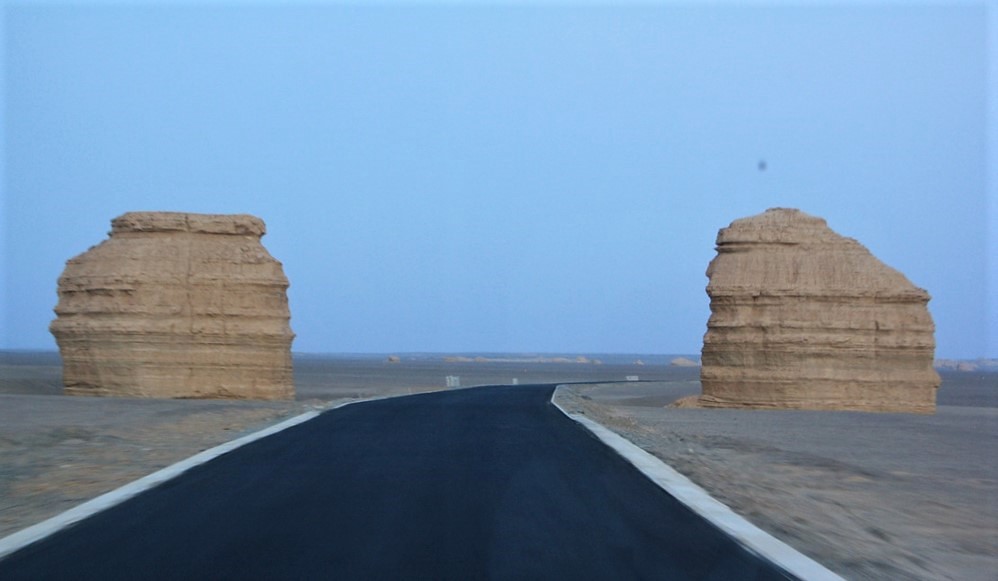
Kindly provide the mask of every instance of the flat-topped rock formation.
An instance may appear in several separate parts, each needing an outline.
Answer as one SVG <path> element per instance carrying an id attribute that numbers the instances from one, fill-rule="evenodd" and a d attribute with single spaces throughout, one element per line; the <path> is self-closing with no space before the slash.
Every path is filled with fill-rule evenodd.
<path id="1" fill-rule="evenodd" d="M 707 269 L 711 313 L 702 351 L 700 406 L 715 407 L 782 408 L 934 413 L 939 377 L 933 368 L 934 325 L 927 308 L 929 293 L 913 285 L 903 274 L 879 261 L 864 246 L 831 230 L 823 220 L 794 209 L 776 208 L 756 216 L 737 220 L 717 234 L 717 254 Z"/>
<path id="2" fill-rule="evenodd" d="M 281 265 L 259 242 L 266 230 L 263 221 L 250 215 L 212 215 L 158 212 L 129 212 L 113 220 L 109 239 L 68 261 L 58 284 L 59 301 L 51 328 L 62 354 L 65 394 L 132 397 L 289 399 L 295 396 L 290 348 L 293 337 L 286 291 L 288 284 Z"/>

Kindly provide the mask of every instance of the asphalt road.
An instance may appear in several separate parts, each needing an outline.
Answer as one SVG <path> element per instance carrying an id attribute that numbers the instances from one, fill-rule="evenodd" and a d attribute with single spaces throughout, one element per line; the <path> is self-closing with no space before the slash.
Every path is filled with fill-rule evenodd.
<path id="1" fill-rule="evenodd" d="M 436 579 L 787 579 L 786 573 L 752 555 L 676 501 L 549 403 L 554 386 L 522 386 L 466 389 L 382 400 L 347 406 L 241 448 L 0 560 L 0 579 Z"/>

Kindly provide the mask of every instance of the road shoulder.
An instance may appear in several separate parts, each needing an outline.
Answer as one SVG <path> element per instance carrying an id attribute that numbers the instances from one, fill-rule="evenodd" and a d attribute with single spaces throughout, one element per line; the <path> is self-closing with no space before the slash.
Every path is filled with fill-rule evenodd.
<path id="1" fill-rule="evenodd" d="M 998 441 L 998 408 L 942 406 L 934 416 L 840 412 L 713 410 L 664 407 L 665 400 L 685 396 L 689 386 L 620 383 L 572 386 L 559 389 L 556 399 L 570 413 L 580 414 L 607 427 L 674 468 L 713 496 L 764 530 L 847 578 L 990 579 L 998 568 L 998 467 L 981 456 Z"/>

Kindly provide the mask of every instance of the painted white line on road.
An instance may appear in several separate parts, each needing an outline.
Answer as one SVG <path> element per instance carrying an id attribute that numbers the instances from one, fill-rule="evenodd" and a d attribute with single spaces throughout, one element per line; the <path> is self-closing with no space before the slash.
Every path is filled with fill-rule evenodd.
<path id="1" fill-rule="evenodd" d="M 264 429 L 209 449 L 106 493 L 46 520 L 0 539 L 0 559 L 24 547 L 51 535 L 73 524 L 118 504 L 138 494 L 174 478 L 188 470 L 252 442 L 284 430 L 309 420 L 319 415 L 320 411 L 309 411 Z M 363 400 L 355 400 L 342 403 L 332 409 L 359 402 Z"/>
<path id="2" fill-rule="evenodd" d="M 719 501 L 710 496 L 707 492 L 659 459 L 608 428 L 582 415 L 568 412 L 557 403 L 554 396 L 551 401 L 561 412 L 587 429 L 603 442 L 627 460 L 652 481 L 678 500 L 725 532 L 751 551 L 771 561 L 788 572 L 802 579 L 821 581 L 843 581 L 841 577 L 797 550 L 760 529 Z"/>
<path id="3" fill-rule="evenodd" d="M 314 418 L 324 411 L 336 409 L 353 404 L 395 397 L 408 397 L 405 394 L 353 399 L 340 403 L 322 411 L 309 411 L 264 429 L 209 449 L 113 490 L 39 523 L 0 539 L 0 559 L 16 551 L 55 533 L 75 523 L 123 502 L 128 499 L 180 475 L 190 469 L 254 441 L 279 432 Z"/>

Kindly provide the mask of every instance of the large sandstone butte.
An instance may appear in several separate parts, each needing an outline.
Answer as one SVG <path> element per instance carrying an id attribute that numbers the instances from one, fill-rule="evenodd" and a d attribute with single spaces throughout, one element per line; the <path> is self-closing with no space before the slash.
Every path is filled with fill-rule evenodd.
<path id="1" fill-rule="evenodd" d="M 58 284 L 59 300 L 51 327 L 62 355 L 65 393 L 75 395 L 180 398 L 238 398 L 287 399 L 295 396 L 290 348 L 293 337 L 286 291 L 289 285 L 281 266 L 259 242 L 266 230 L 263 221 L 250 215 L 215 215 L 157 212 L 129 212 L 113 220 L 109 239 L 68 261 Z"/>
<path id="2" fill-rule="evenodd" d="M 929 293 L 913 285 L 904 275 L 879 261 L 861 243 L 833 232 L 824 220 L 793 209 L 774 208 L 756 216 L 737 220 L 717 234 L 717 254 L 707 269 L 711 313 L 702 351 L 700 406 L 715 407 L 781 408 L 933 413 L 940 378 L 933 368 L 934 325 L 927 308 Z"/>

